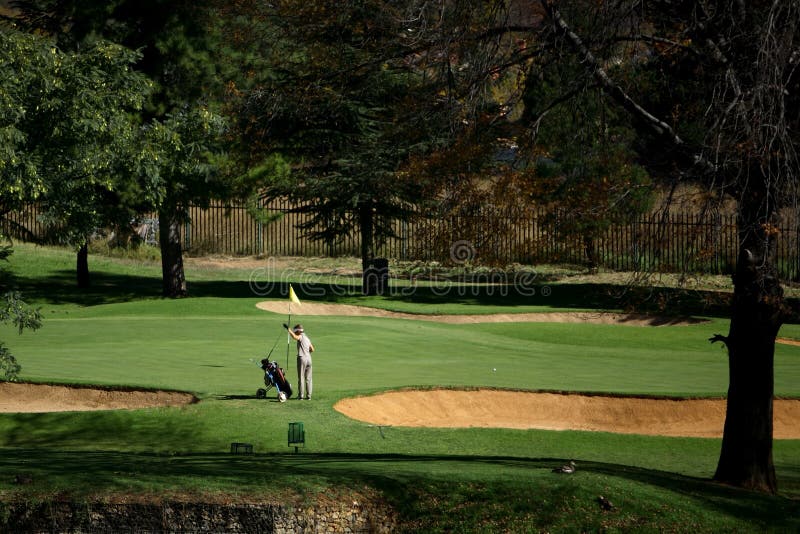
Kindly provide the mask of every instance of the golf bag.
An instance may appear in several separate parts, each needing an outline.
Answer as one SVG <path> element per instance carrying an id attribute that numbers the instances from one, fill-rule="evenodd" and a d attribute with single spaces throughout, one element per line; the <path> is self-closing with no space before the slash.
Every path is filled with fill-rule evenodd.
<path id="1" fill-rule="evenodd" d="M 277 391 L 277 397 L 280 402 L 285 402 L 292 394 L 292 390 L 291 385 L 286 378 L 283 369 L 278 365 L 277 361 L 270 361 L 268 357 L 261 360 L 260 366 L 264 372 L 264 382 L 267 387 L 266 389 L 261 388 L 257 390 L 256 398 L 266 398 L 267 393 L 273 386 Z"/>

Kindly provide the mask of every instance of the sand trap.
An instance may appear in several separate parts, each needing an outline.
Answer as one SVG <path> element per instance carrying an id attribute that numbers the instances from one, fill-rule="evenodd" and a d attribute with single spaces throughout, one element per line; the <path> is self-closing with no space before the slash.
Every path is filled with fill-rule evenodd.
<path id="1" fill-rule="evenodd" d="M 154 391 L 119 390 L 4 382 L 0 382 L 0 413 L 35 413 L 102 410 L 135 409 L 184 405 L 193 403 L 198 400 L 191 394 L 178 392 Z"/>
<path id="2" fill-rule="evenodd" d="M 673 326 L 695 324 L 705 322 L 705 319 L 655 316 L 636 314 L 596 312 L 560 312 L 460 315 L 433 315 L 413 314 L 359 306 L 310 302 L 305 302 L 300 305 L 292 304 L 292 313 L 298 315 L 327 315 L 385 317 L 459 324 L 513 322 L 559 322 L 574 323 L 619 324 L 635 326 Z M 259 309 L 285 315 L 288 310 L 287 300 L 281 301 L 264 301 L 257 304 Z"/>
<path id="3" fill-rule="evenodd" d="M 351 418 L 376 425 L 386 426 L 457 428 L 471 427 L 494 428 L 597 431 L 628 434 L 715 438 L 722 436 L 725 414 L 725 399 L 698 399 L 682 400 L 578 395 L 500 390 L 460 390 L 437 389 L 425 390 L 394 391 L 376 395 L 340 400 L 333 408 Z M 774 404 L 774 439 L 800 439 L 800 400 L 775 399 Z"/>

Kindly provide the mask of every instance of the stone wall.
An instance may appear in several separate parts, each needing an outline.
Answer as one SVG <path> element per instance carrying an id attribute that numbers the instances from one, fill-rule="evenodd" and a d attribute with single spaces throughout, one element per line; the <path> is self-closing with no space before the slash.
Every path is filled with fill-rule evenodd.
<path id="1" fill-rule="evenodd" d="M 352 502 L 351 503 L 299 506 L 289 506 L 273 504 L 214 504 L 171 502 L 154 504 L 77 503 L 48 501 L 44 502 L 0 503 L 0 532 L 72 532 L 81 533 L 104 532 L 204 532 L 285 534 L 304 533 L 388 533 L 397 529 L 397 516 L 387 504 Z"/>

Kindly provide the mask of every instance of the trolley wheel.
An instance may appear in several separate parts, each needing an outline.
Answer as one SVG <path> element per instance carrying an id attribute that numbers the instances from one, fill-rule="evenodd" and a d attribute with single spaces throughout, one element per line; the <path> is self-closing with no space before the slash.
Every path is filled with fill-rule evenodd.
<path id="1" fill-rule="evenodd" d="M 259 388 L 256 393 L 256 398 L 258 399 L 262 399 L 266 398 L 266 394 L 267 392 L 265 389 L 261 388 Z"/>
<path id="2" fill-rule="evenodd" d="M 286 402 L 287 398 L 286 394 L 283 392 L 279 392 L 278 397 L 279 402 L 282 402 L 280 403 Z"/>

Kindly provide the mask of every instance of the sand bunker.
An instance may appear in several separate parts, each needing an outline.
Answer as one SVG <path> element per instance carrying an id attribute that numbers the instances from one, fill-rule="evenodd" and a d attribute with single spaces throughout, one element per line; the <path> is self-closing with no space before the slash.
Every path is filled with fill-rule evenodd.
<path id="1" fill-rule="evenodd" d="M 20 383 L 0 382 L 0 413 L 35 413 L 102 410 L 137 409 L 191 404 L 197 400 L 192 394 L 178 392 L 154 391 L 118 390 Z"/>
<path id="2" fill-rule="evenodd" d="M 598 312 L 562 312 L 456 315 L 433 315 L 413 314 L 359 306 L 310 302 L 305 302 L 300 305 L 294 304 L 291 311 L 298 315 L 327 315 L 384 317 L 439 322 L 454 324 L 517 322 L 560 322 L 575 323 L 620 324 L 635 326 L 673 326 L 694 324 L 705 322 L 705 319 L 655 316 L 650 315 Z M 259 309 L 285 315 L 288 309 L 286 301 L 264 301 L 257 304 Z"/>
<path id="3" fill-rule="evenodd" d="M 721 437 L 725 418 L 725 399 L 700 399 L 678 400 L 646 398 L 598 396 L 499 390 L 460 390 L 436 389 L 425 390 L 394 391 L 372 396 L 343 399 L 334 406 L 336 410 L 353 419 L 381 426 L 460 428 L 469 427 L 525 429 L 601 431 L 615 433 L 691 437 Z M 800 439 L 800 400 L 775 399 L 774 404 L 774 439 Z"/>

